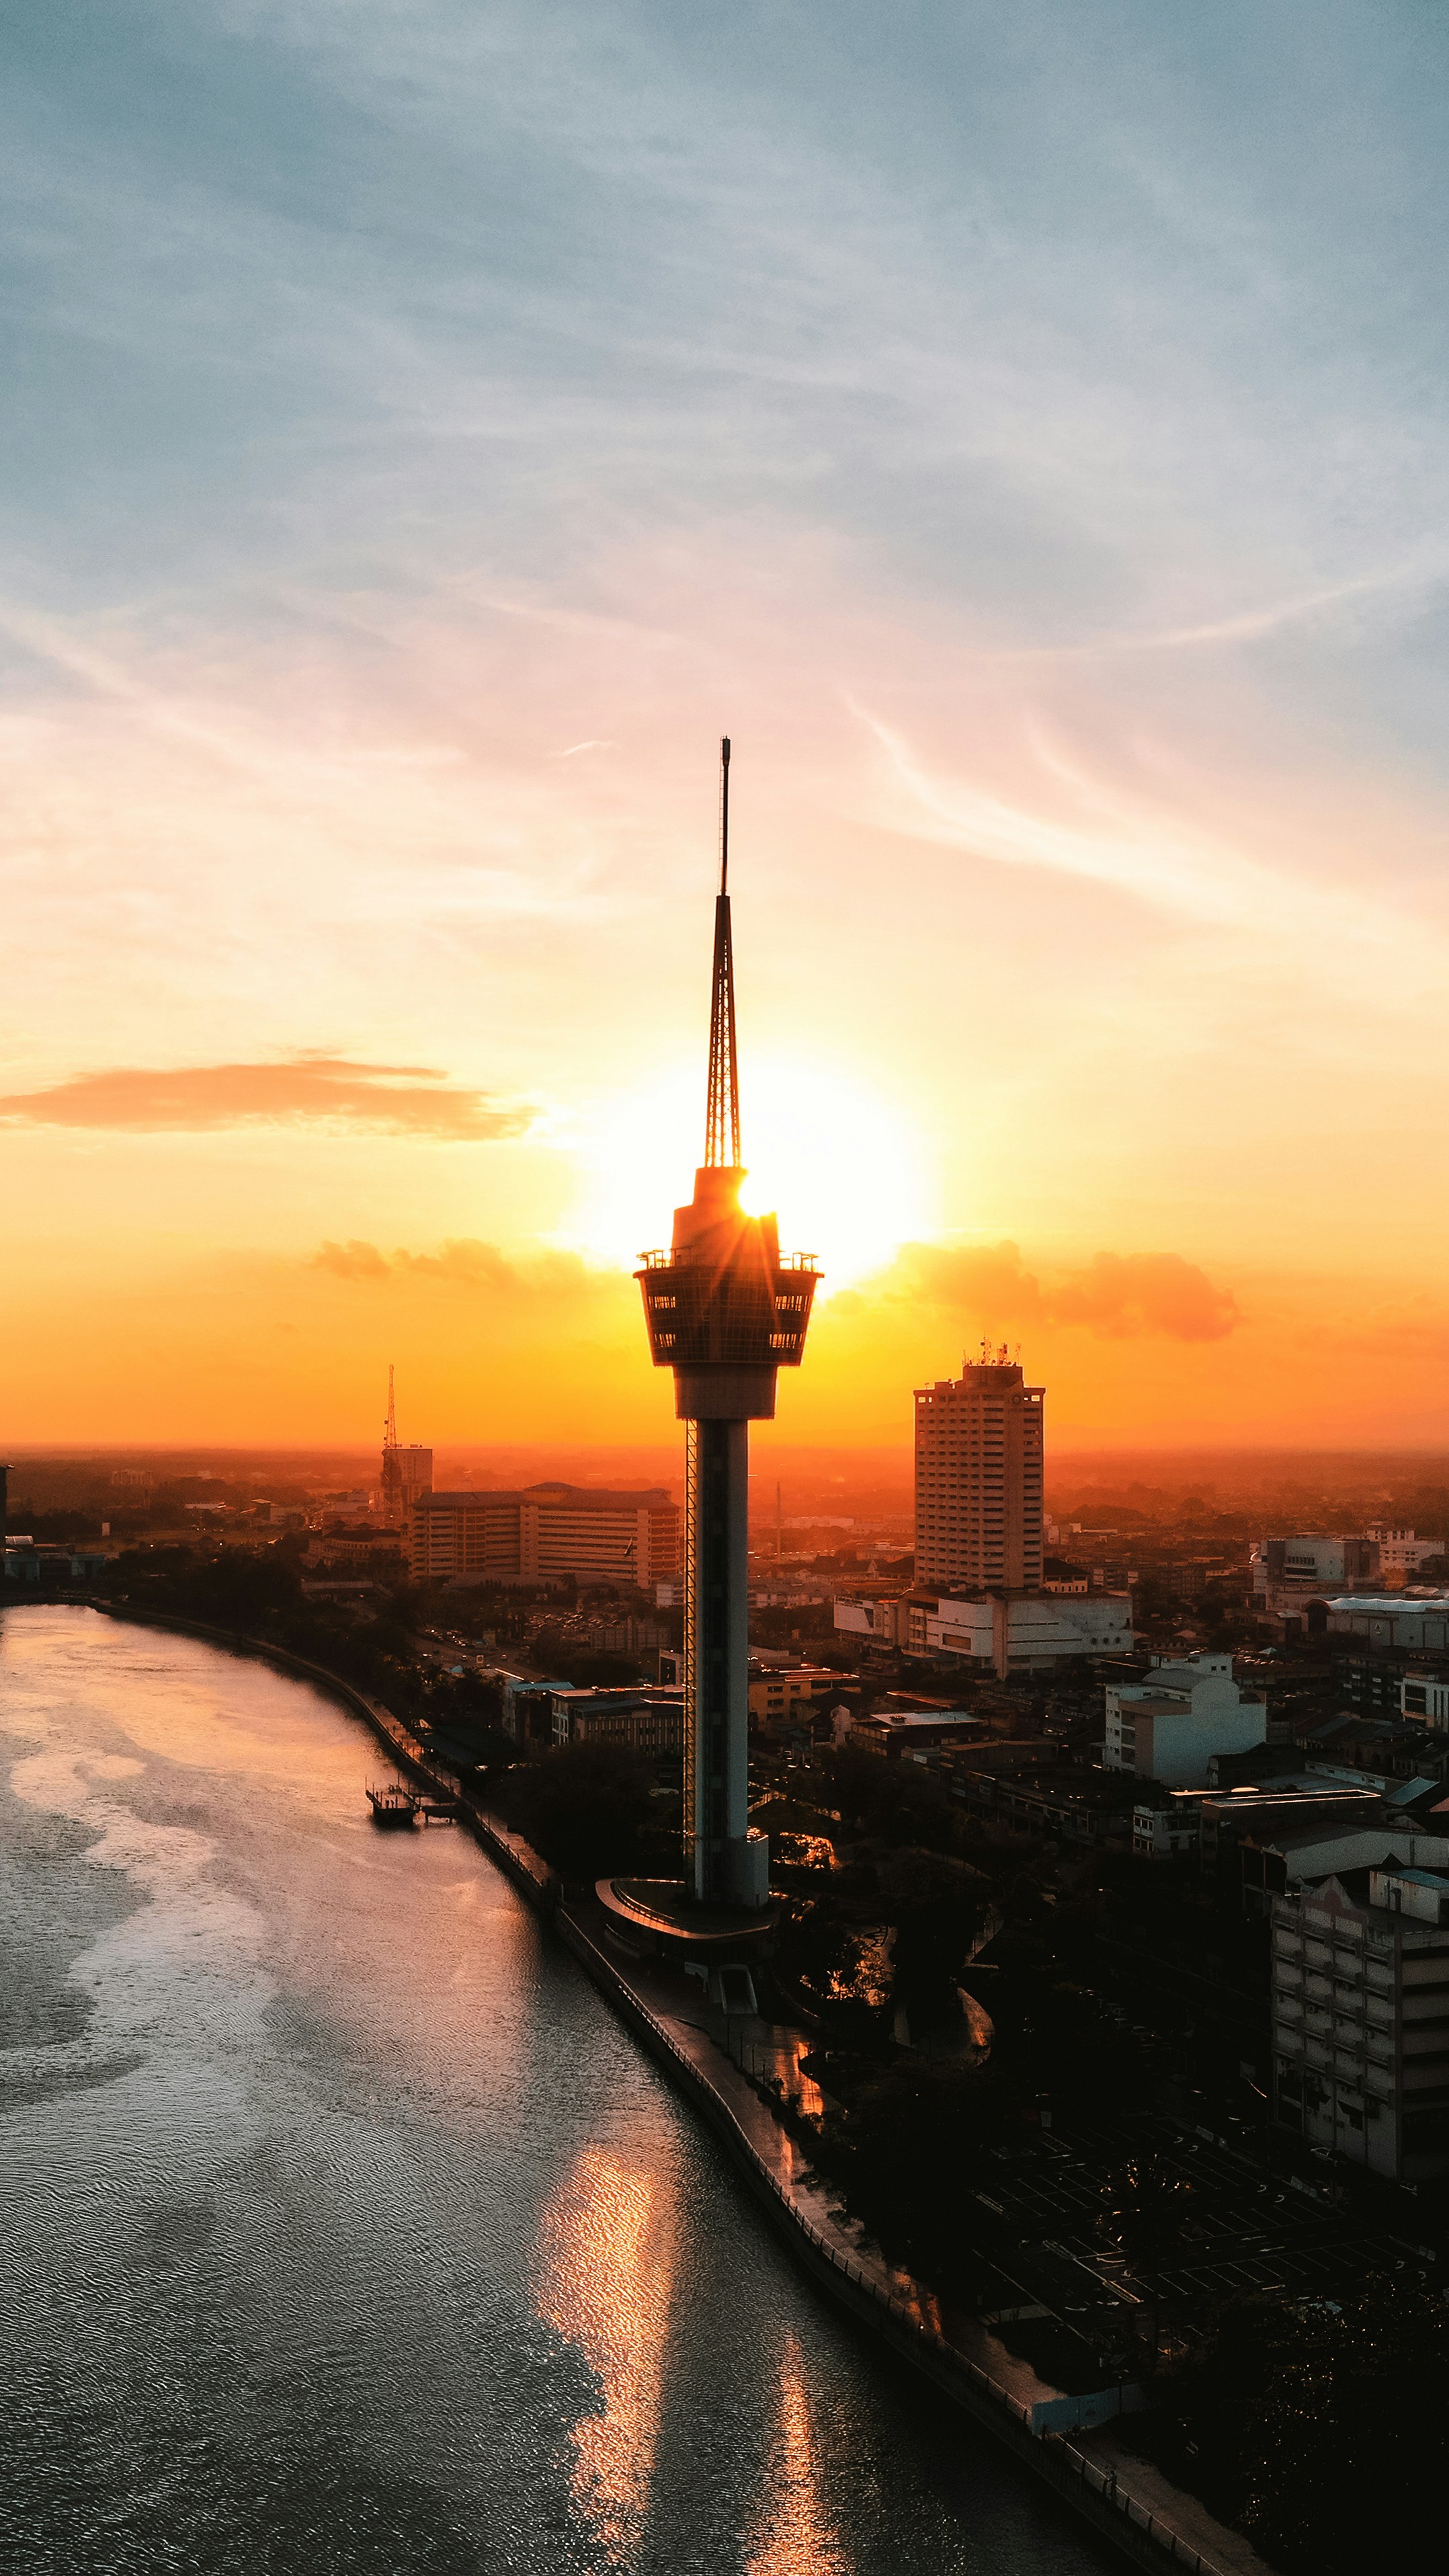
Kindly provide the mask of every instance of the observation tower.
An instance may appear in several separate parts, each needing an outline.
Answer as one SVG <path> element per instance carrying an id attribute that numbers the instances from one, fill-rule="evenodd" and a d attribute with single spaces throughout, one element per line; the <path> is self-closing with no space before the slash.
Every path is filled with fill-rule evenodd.
<path id="1" fill-rule="evenodd" d="M 750 1217 L 738 1204 L 746 1172 L 741 1160 L 728 864 L 730 743 L 721 745 L 720 884 L 716 899 L 705 1156 L 689 1204 L 675 1210 L 671 1250 L 644 1254 L 640 1281 L 653 1362 L 674 1372 L 677 1416 L 687 1424 L 685 1660 L 684 1850 L 686 1892 L 702 1905 L 759 1908 L 768 1901 L 769 1841 L 748 1825 L 748 1424 L 775 1415 L 776 1372 L 802 1360 L 817 1275 L 811 1255 L 780 1256 L 776 1216 Z"/>

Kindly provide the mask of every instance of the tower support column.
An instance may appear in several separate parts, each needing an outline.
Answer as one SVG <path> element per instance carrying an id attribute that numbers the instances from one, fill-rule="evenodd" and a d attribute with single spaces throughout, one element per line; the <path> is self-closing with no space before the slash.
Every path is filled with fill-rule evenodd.
<path id="1" fill-rule="evenodd" d="M 687 1427 L 686 1497 L 685 1756 L 684 1797 L 686 1835 L 691 1838 L 691 1889 L 698 1902 L 757 1907 L 768 1898 L 768 1842 L 748 1832 L 748 1421 L 741 1419 L 691 1418 Z"/>

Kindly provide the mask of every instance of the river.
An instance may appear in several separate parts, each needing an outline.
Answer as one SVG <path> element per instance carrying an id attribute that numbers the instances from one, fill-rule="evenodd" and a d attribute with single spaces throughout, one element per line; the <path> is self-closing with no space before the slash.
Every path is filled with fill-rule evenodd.
<path id="1" fill-rule="evenodd" d="M 368 1732 L 327 1697 L 259 1662 L 69 1606 L 0 1612 L 0 2057 L 4 2487 L 0 2564 L 22 2576 L 729 2576 L 1085 2576 L 1098 2551 L 994 2449 L 834 2315 L 791 2264 L 694 2118 L 471 1840 L 453 1830 L 384 1837 L 368 1824 L 363 1786 L 386 1769 Z"/>

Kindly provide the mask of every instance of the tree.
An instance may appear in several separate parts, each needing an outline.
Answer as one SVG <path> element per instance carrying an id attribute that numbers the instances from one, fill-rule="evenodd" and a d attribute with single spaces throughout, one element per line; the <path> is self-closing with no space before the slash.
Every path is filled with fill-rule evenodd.
<path id="1" fill-rule="evenodd" d="M 824 2020 L 835 2038 L 866 2046 L 878 2039 L 884 1997 L 875 1995 L 870 1971 L 879 1931 L 846 1918 L 832 1894 L 825 1894 L 794 1902 L 780 1915 L 775 1936 L 774 1969 L 784 1985 L 801 1989 L 812 2012 Z"/>
<path id="2" fill-rule="evenodd" d="M 908 2014 L 913 2034 L 949 2020 L 958 2013 L 957 1982 L 986 1911 L 987 1885 L 977 1872 L 953 1857 L 918 1847 L 908 1847 L 888 1855 L 878 1866 L 878 1882 L 896 1933 L 892 1956 L 892 2001 Z"/>
<path id="3" fill-rule="evenodd" d="M 917 1845 L 949 1850 L 957 1835 L 958 1821 L 950 1794 L 939 1779 L 915 1763 L 883 1759 L 878 1755 L 847 1747 L 821 1757 L 827 1799 L 858 1827 L 888 1843 Z"/>
<path id="4" fill-rule="evenodd" d="M 625 1747 L 580 1743 L 551 1750 L 536 1762 L 521 1764 L 506 1775 L 503 1793 L 504 1812 L 547 1861 L 565 1878 L 590 1879 L 629 1867 L 636 1860 L 640 1834 L 650 1821 L 652 1776 L 648 1762 Z"/>
<path id="5" fill-rule="evenodd" d="M 94 1540 L 100 1536 L 100 1520 L 88 1512 L 64 1509 L 37 1512 L 23 1507 L 18 1511 L 12 1506 L 6 1524 L 42 1543 L 69 1544 Z"/>
<path id="6" fill-rule="evenodd" d="M 1431 2532 L 1441 2520 L 1443 2421 L 1449 2382 L 1449 2311 L 1441 2290 L 1408 2272 L 1370 2278 L 1355 2296 L 1287 2301 L 1261 2293 L 1225 2303 L 1201 2349 L 1161 2383 L 1165 2404 L 1153 2445 L 1172 2475 L 1194 2486 L 1216 2512 L 1245 2530 L 1263 2552 L 1294 2576 L 1356 2576 L 1382 2549 L 1387 2517 L 1403 2532 Z"/>
<path id="7" fill-rule="evenodd" d="M 915 2057 L 848 2061 L 833 2053 L 804 2062 L 826 2091 L 826 2108 L 819 2136 L 818 2163 L 843 2187 L 849 2207 L 887 2251 L 941 2286 L 964 2287 L 975 2271 L 979 2210 L 972 2191 L 1009 2114 L 989 2070 Z"/>
<path id="8" fill-rule="evenodd" d="M 1134 2269 L 1149 2282 L 1152 2300 L 1151 2371 L 1156 2372 L 1159 2335 L 1161 2273 L 1169 2257 L 1179 2249 L 1193 2194 L 1191 2181 L 1159 2156 L 1132 2157 L 1110 2177 L 1104 2191 L 1104 2205 L 1098 2221 L 1098 2233 L 1121 2251 Z"/>
<path id="9" fill-rule="evenodd" d="M 297 1566 L 274 1549 L 227 1548 L 217 1557 L 193 1565 L 174 1582 L 172 1597 L 178 1610 L 198 1620 L 248 1631 L 296 1610 L 302 1598 Z"/>

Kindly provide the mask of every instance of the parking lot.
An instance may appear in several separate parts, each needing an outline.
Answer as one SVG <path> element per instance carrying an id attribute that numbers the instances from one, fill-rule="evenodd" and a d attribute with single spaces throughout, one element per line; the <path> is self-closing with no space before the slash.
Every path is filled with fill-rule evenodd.
<path id="1" fill-rule="evenodd" d="M 1131 2311 L 1152 2304 L 1155 2284 L 1113 2248 L 1101 2225 L 1113 2179 L 1131 2159 L 1158 2159 L 1166 2174 L 1185 2183 L 1179 2243 L 1167 2253 L 1155 2290 L 1165 2339 L 1200 2326 L 1209 2310 L 1231 2295 L 1260 2291 L 1330 2299 L 1348 2297 L 1368 2274 L 1406 2267 L 1434 2273 L 1434 2255 L 1405 2237 L 1368 2224 L 1349 2202 L 1336 2202 L 1329 2187 L 1269 2174 L 1221 2143 L 1163 2116 L 1145 2115 L 1110 2126 L 1077 2126 L 996 2158 L 996 2175 L 976 2196 L 989 2219 L 993 2253 L 1004 2278 L 1088 2340 L 1107 2348 L 1122 2341 Z"/>

